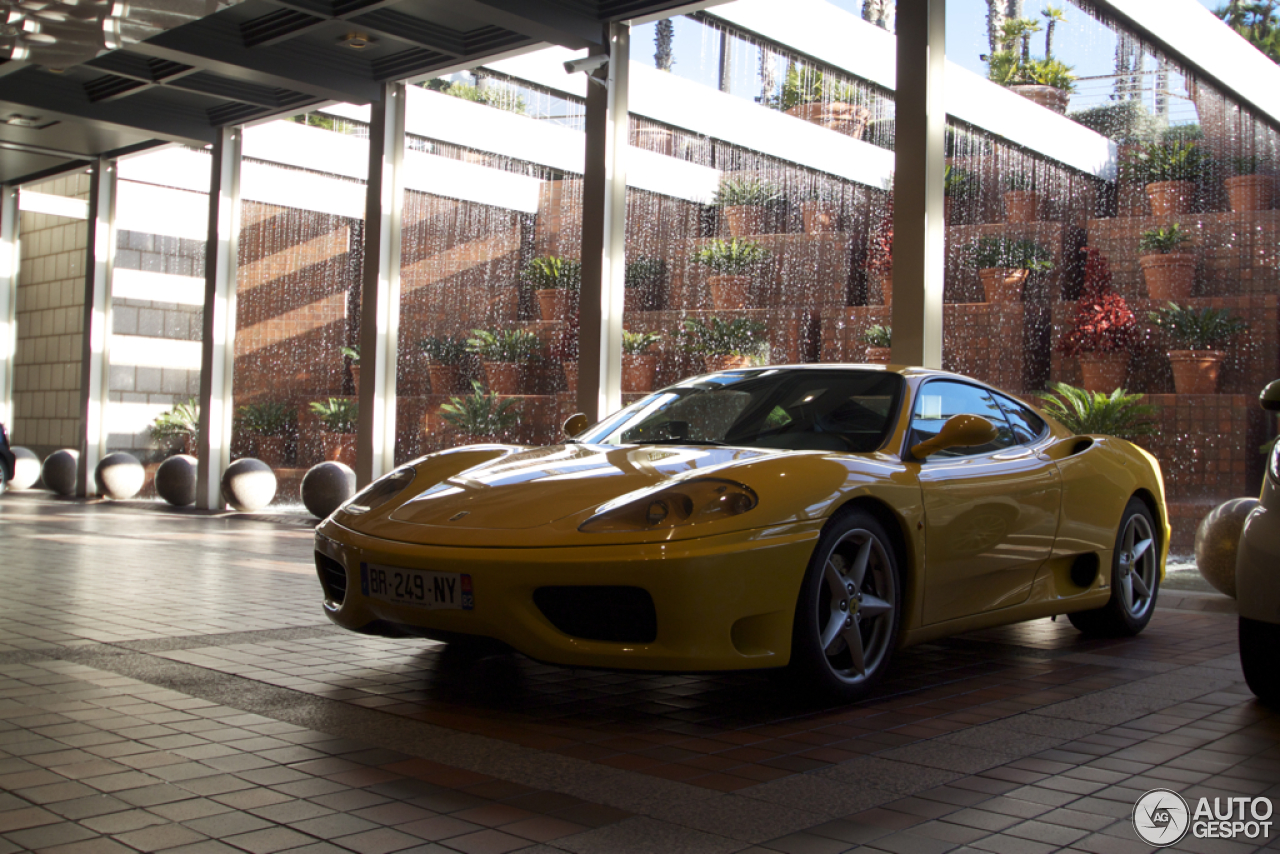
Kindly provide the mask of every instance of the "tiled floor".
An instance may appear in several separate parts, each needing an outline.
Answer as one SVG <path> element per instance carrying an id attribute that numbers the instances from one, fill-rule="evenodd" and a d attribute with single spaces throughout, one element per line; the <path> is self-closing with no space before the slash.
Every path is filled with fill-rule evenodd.
<path id="1" fill-rule="evenodd" d="M 1130 822 L 1135 799 L 1151 788 L 1168 787 L 1189 798 L 1263 795 L 1280 800 L 1280 716 L 1256 703 L 1240 681 L 1232 602 L 1214 595 L 1167 590 L 1149 631 L 1130 641 L 1084 641 L 1064 619 L 981 632 L 904 651 L 876 699 L 850 707 L 818 708 L 781 695 L 762 675 L 695 677 L 576 671 L 504 655 L 477 660 L 432 643 L 365 638 L 336 630 L 321 615 L 307 527 L 301 520 L 167 513 L 147 504 L 87 504 L 13 493 L 0 504 L 0 852 L 262 852 L 301 851 L 636 854 L 691 852 L 979 851 L 1026 854 L 1063 849 L 1108 854 L 1143 850 Z M 1184 839 L 1176 849 L 1209 853 L 1253 850 L 1280 837 L 1262 841 Z"/>

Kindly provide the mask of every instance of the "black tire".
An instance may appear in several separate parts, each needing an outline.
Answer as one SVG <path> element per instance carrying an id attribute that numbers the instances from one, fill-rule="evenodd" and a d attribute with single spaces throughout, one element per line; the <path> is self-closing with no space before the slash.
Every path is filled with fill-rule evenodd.
<path id="1" fill-rule="evenodd" d="M 1093 610 L 1070 613 L 1068 618 L 1078 630 L 1089 636 L 1112 637 L 1136 636 L 1147 626 L 1154 611 L 1159 587 L 1159 558 L 1160 548 L 1155 523 L 1147 506 L 1138 498 L 1131 498 L 1123 513 L 1118 527 L 1111 569 L 1111 597 L 1105 605 Z"/>
<path id="2" fill-rule="evenodd" d="M 1280 640 L 1280 625 L 1239 617 L 1239 648 L 1242 667 L 1246 681 L 1251 691 L 1261 700 L 1270 705 L 1280 705 L 1280 658 L 1275 657 Z"/>
<path id="3" fill-rule="evenodd" d="M 854 510 L 837 516 L 827 524 L 811 559 L 799 595 L 793 627 L 791 658 L 786 673 L 791 684 L 804 691 L 846 703 L 866 695 L 887 669 L 900 635 L 902 588 L 898 557 L 882 525 L 866 511 Z"/>

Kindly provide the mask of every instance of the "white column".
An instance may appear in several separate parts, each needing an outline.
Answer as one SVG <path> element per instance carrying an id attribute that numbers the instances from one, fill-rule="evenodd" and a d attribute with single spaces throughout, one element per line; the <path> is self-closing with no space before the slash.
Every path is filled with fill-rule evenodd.
<path id="1" fill-rule="evenodd" d="M 580 346 L 578 407 L 593 421 L 621 408 L 621 357 L 624 298 L 626 203 L 626 155 L 628 144 L 629 26 L 617 23 L 608 25 L 606 36 L 610 54 L 608 63 L 592 75 L 587 88 L 582 243 L 583 280 L 580 301 Z"/>
<path id="2" fill-rule="evenodd" d="M 116 160 L 100 157 L 92 169 L 87 230 L 86 266 L 80 406 L 81 424 L 80 453 L 77 476 L 76 495 L 82 497 L 96 495 L 95 473 L 98 463 L 105 454 L 107 437 L 105 415 L 108 399 L 109 344 L 111 331 L 111 280 L 115 254 L 116 232 L 115 228 Z"/>
<path id="3" fill-rule="evenodd" d="M 13 402 L 17 328 L 16 323 L 20 224 L 18 198 L 18 188 L 10 185 L 0 185 L 0 424 L 6 425 L 12 432 L 14 416 Z"/>
<path id="4" fill-rule="evenodd" d="M 356 475 L 360 487 L 393 469 L 396 434 L 396 383 L 399 333 L 401 242 L 404 191 L 405 91 L 404 83 L 384 83 L 382 102 L 371 104 L 368 181 L 367 186 L 361 307 L 360 348 L 361 384 L 360 388 Z"/>
<path id="5" fill-rule="evenodd" d="M 224 509 L 220 490 L 222 474 L 230 463 L 230 445 L 233 421 L 233 395 L 238 247 L 241 217 L 240 194 L 240 175 L 242 144 L 242 128 L 221 128 L 212 155 L 202 334 L 202 361 L 199 405 L 200 415 L 197 441 L 198 471 L 197 507 L 209 510 Z"/>
<path id="6" fill-rule="evenodd" d="M 942 367 L 943 313 L 943 289 L 945 266 L 944 198 L 945 110 L 943 94 L 945 58 L 945 0 L 899 0 L 897 13 L 896 156 L 894 184 L 894 208 L 892 361 L 934 368 Z"/>

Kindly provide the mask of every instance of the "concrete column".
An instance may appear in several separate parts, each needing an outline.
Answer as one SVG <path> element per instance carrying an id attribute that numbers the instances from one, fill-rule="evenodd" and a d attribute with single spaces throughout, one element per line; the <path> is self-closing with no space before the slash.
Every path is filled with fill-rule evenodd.
<path id="1" fill-rule="evenodd" d="M 363 486 L 393 469 L 394 459 L 396 432 L 396 387 L 400 301 L 401 238 L 404 192 L 403 162 L 405 139 L 405 87 L 403 83 L 386 83 L 381 101 L 371 105 L 368 177 L 366 199 L 360 339 L 361 386 L 360 390 L 356 472 L 358 486 Z"/>
<path id="2" fill-rule="evenodd" d="M 938 368 L 942 366 L 943 292 L 945 261 L 944 203 L 945 107 L 943 94 L 945 54 L 945 0 L 899 0 L 897 12 L 896 155 L 894 183 L 894 207 L 892 362 Z"/>
<path id="3" fill-rule="evenodd" d="M 0 423 L 12 430 L 14 415 L 13 402 L 17 328 L 16 323 L 19 259 L 20 220 L 18 200 L 19 188 L 8 185 L 0 185 Z"/>
<path id="4" fill-rule="evenodd" d="M 111 312 L 111 282 L 116 247 L 115 206 L 117 169 L 115 159 L 99 158 L 92 169 L 87 230 L 86 266 L 80 407 L 81 426 L 80 455 L 77 474 L 76 495 L 81 497 L 96 496 L 95 471 L 98 463 L 106 451 L 107 433 L 105 417 L 108 400 L 109 345 L 112 325 Z"/>
<path id="5" fill-rule="evenodd" d="M 583 280 L 580 301 L 580 346 L 578 408 L 593 421 L 621 408 L 621 355 L 624 299 L 626 203 L 626 155 L 628 144 L 629 26 L 615 23 L 607 26 L 606 37 L 610 54 L 608 63 L 590 75 L 586 103 L 586 151 L 584 179 L 582 245 Z"/>
<path id="6" fill-rule="evenodd" d="M 240 180 L 242 128 L 221 128 L 212 155 L 202 334 L 202 358 L 199 406 L 197 507 L 214 511 L 224 507 L 220 489 L 222 474 L 230 463 L 230 445 L 233 422 L 233 379 L 234 373 L 238 245 L 241 219 Z"/>

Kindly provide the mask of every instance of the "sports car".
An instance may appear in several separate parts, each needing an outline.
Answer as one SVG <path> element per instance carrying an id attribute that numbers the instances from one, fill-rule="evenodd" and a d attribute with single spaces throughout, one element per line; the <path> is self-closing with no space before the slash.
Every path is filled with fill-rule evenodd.
<path id="1" fill-rule="evenodd" d="M 799 685 L 843 700 L 858 698 L 884 674 L 896 649 L 964 631 L 1065 613 L 1087 633 L 1137 634 L 1152 617 L 1170 535 L 1160 468 L 1148 452 L 1116 437 L 1074 435 L 1035 407 L 974 380 L 942 371 L 896 366 L 810 364 L 739 369 L 698 376 L 646 396 L 590 427 L 571 417 L 564 444 L 542 447 L 482 445 L 445 450 L 402 466 L 355 495 L 316 529 L 316 561 L 329 619 L 356 632 L 460 642 L 494 640 L 538 660 L 572 666 L 691 672 L 779 668 Z"/>

